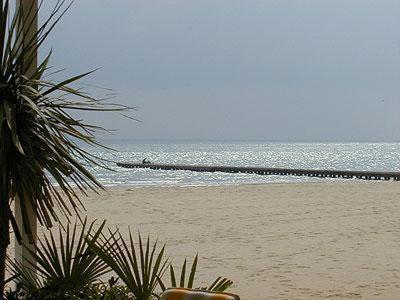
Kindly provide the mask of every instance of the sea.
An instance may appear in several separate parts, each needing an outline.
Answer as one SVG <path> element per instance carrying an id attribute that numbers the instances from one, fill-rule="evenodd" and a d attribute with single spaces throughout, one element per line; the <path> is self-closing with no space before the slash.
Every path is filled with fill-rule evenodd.
<path id="1" fill-rule="evenodd" d="M 383 171 L 400 171 L 400 143 L 294 143 L 247 141 L 165 141 L 143 140 L 104 140 L 100 142 L 113 149 L 93 148 L 87 149 L 93 154 L 107 160 L 107 165 L 111 170 L 89 165 L 89 169 L 104 186 L 158 186 L 162 187 L 175 186 L 205 186 L 251 184 L 284 183 L 348 180 L 357 180 L 355 179 L 335 179 L 295 176 L 264 175 L 217 172 L 213 173 L 184 171 L 175 171 L 140 169 L 127 169 L 116 166 L 116 162 L 141 162 L 145 157 L 153 163 L 234 166 L 290 168 Z"/>

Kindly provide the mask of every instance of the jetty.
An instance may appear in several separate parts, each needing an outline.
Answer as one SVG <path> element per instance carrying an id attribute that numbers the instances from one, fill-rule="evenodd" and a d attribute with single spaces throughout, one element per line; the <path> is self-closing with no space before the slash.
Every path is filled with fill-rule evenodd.
<path id="1" fill-rule="evenodd" d="M 145 163 L 135 163 L 119 162 L 117 165 L 124 168 L 144 168 L 156 170 L 180 170 L 200 172 L 214 172 L 237 173 L 242 173 L 264 175 L 298 176 L 316 177 L 325 178 L 361 179 L 368 180 L 391 180 L 400 181 L 400 172 L 385 172 L 363 171 L 349 171 L 329 170 L 307 169 L 268 168 L 266 167 L 242 167 L 220 166 L 194 165 L 161 164 Z"/>

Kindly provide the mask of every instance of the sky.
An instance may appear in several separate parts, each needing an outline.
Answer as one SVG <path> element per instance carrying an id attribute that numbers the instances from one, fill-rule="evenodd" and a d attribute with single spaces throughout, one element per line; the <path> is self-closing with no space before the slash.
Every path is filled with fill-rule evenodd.
<path id="1" fill-rule="evenodd" d="M 114 114 L 83 115 L 86 119 L 117 130 L 110 138 L 155 139 L 257 140 L 270 141 L 400 141 L 400 1 L 374 0 L 263 0 L 200 0 L 76 0 L 48 41 L 41 55 L 52 47 L 54 55 L 50 64 L 57 68 L 66 68 L 65 77 L 101 67 L 83 83 L 115 89 L 118 96 L 112 101 L 139 108 L 131 114 L 142 122 L 136 122 Z M 42 13 L 44 17 L 55 1 L 46 1 Z"/>

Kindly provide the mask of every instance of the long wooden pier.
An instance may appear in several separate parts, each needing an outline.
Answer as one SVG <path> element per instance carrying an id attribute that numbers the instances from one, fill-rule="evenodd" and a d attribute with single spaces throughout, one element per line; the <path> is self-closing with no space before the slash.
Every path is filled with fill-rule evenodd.
<path id="1" fill-rule="evenodd" d="M 337 178 L 350 179 L 352 178 L 370 180 L 391 180 L 400 181 L 400 172 L 384 172 L 362 171 L 347 171 L 329 170 L 307 169 L 294 169 L 276 168 L 254 167 L 240 167 L 218 166 L 194 165 L 157 164 L 147 163 L 126 163 L 122 162 L 116 164 L 119 166 L 125 168 L 145 168 L 157 170 L 183 170 L 199 172 L 215 172 L 238 173 L 244 173 L 264 175 L 279 175 L 302 176 L 326 178 Z"/>

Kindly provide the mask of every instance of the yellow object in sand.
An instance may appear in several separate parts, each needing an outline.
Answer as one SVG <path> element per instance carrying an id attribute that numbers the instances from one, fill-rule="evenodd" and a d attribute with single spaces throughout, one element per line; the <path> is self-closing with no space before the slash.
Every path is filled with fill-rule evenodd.
<path id="1" fill-rule="evenodd" d="M 205 291 L 201 290 L 196 290 L 184 288 L 170 288 L 163 292 L 161 296 L 161 300 L 240 300 L 240 297 L 236 295 L 228 293 L 218 292 Z"/>

